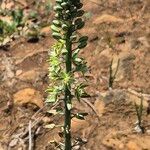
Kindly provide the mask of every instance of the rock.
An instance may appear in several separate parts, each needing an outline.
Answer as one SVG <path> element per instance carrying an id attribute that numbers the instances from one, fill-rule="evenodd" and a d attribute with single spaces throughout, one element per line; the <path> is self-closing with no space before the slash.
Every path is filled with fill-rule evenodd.
<path id="1" fill-rule="evenodd" d="M 14 2 L 12 1 L 6 2 L 8 1 L 4 2 L 6 1 L 0 1 L 2 2 L 1 5 L 1 9 L 6 9 L 11 10 L 12 8 L 13 6 L 14 8 Z"/>
<path id="2" fill-rule="evenodd" d="M 2 59 L 2 65 L 4 65 L 4 69 L 5 67 L 3 74 L 3 81 L 6 81 L 13 78 L 14 76 L 14 67 L 15 67 L 13 63 L 13 59 L 9 57 L 8 58 L 5 54 Z"/>
<path id="3" fill-rule="evenodd" d="M 0 16 L 0 20 L 1 20 L 8 23 L 12 23 L 12 17 L 4 16 Z"/>
<path id="4" fill-rule="evenodd" d="M 99 17 L 94 20 L 94 24 L 99 25 L 97 24 L 108 23 L 117 22 L 122 23 L 123 21 L 123 19 L 110 15 L 106 14 L 103 14 L 103 15 Z"/>
<path id="5" fill-rule="evenodd" d="M 38 71 L 34 70 L 30 70 L 28 71 L 23 73 L 18 76 L 19 79 L 23 81 L 31 81 L 29 82 L 36 80 L 36 79 L 38 76 Z"/>
<path id="6" fill-rule="evenodd" d="M 102 145 L 103 144 L 106 146 L 116 150 L 124 150 L 125 148 L 125 147 L 122 141 L 121 140 L 121 136 L 123 136 L 119 134 L 115 131 L 113 130 L 110 132 L 111 133 L 103 137 L 102 141 Z"/>
<path id="7" fill-rule="evenodd" d="M 94 104 L 95 110 L 96 110 L 98 115 L 100 116 L 98 117 L 102 116 L 102 115 L 105 111 L 105 105 L 103 101 L 98 99 L 99 100 L 96 100 Z"/>
<path id="8" fill-rule="evenodd" d="M 18 75 L 22 74 L 22 70 L 17 70 L 16 72 L 16 76 L 20 76 Z"/>
<path id="9" fill-rule="evenodd" d="M 115 90 L 111 90 L 105 93 L 100 94 L 103 96 L 103 100 L 105 104 L 109 104 L 111 102 L 117 103 L 120 102 L 118 103 L 124 102 L 126 98 L 126 94 L 124 90 L 122 90 L 118 89 L 120 90 L 116 89 Z"/>
<path id="10" fill-rule="evenodd" d="M 3 144 L 0 143 L 0 150 L 6 150 L 7 148 L 7 146 Z"/>
<path id="11" fill-rule="evenodd" d="M 13 139 L 9 144 L 10 147 L 13 147 L 17 145 L 18 141 L 18 139 Z"/>
<path id="12" fill-rule="evenodd" d="M 138 41 L 142 43 L 147 49 L 148 47 L 149 49 L 150 45 L 147 38 L 145 36 L 143 37 L 138 38 Z"/>
<path id="13" fill-rule="evenodd" d="M 48 123 L 52 122 L 52 119 L 49 117 L 43 117 L 42 119 L 43 123 Z"/>
<path id="14" fill-rule="evenodd" d="M 42 33 L 40 34 L 48 35 L 46 34 L 50 34 L 51 30 L 50 26 L 45 26 L 47 27 L 42 28 L 40 32 Z"/>
<path id="15" fill-rule="evenodd" d="M 127 146 L 128 150 L 141 150 L 143 148 L 140 148 L 138 144 L 134 142 L 130 141 L 127 143 Z"/>
<path id="16" fill-rule="evenodd" d="M 71 120 L 71 124 L 72 128 L 71 126 L 71 131 L 74 133 L 82 129 L 87 128 L 89 124 L 88 123 L 86 120 L 80 120 L 76 118 L 74 118 Z"/>
<path id="17" fill-rule="evenodd" d="M 91 36 L 88 37 L 90 42 L 97 40 L 98 38 L 97 32 L 95 27 L 86 27 L 82 29 L 81 32 L 82 34 L 83 32 L 83 35 L 86 33 Z"/>
<path id="18" fill-rule="evenodd" d="M 124 79 L 131 80 L 133 71 L 134 64 L 133 63 L 135 62 L 133 62 L 135 59 L 135 55 L 131 53 L 121 53 L 119 57 L 114 57 L 113 63 L 112 65 L 113 73 L 116 71 L 117 67 L 118 60 L 119 60 L 118 69 L 116 75 L 115 81 L 119 81 Z"/>
<path id="19" fill-rule="evenodd" d="M 29 103 L 34 104 L 40 108 L 42 108 L 44 104 L 42 94 L 41 96 L 40 92 L 30 88 L 26 88 L 26 89 L 21 90 L 14 94 L 13 96 L 14 104 L 22 106 Z"/>

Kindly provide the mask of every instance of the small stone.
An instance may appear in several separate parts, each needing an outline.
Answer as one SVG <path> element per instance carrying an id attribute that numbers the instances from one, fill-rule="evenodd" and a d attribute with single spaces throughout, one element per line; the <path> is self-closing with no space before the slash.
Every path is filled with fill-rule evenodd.
<path id="1" fill-rule="evenodd" d="M 17 145 L 18 141 L 18 139 L 13 139 L 9 144 L 10 147 L 13 147 Z"/>
<path id="2" fill-rule="evenodd" d="M 106 14 L 104 14 L 94 20 L 94 24 L 98 24 L 96 25 L 103 23 L 112 23 L 116 22 L 120 23 L 124 22 L 122 21 L 124 20 L 118 17 Z"/>
<path id="3" fill-rule="evenodd" d="M 5 150 L 1 143 L 0 144 L 0 150 Z"/>
<path id="4" fill-rule="evenodd" d="M 47 27 L 45 27 L 41 29 L 41 33 L 46 35 L 50 33 L 51 29 L 48 25 Z"/>
<path id="5" fill-rule="evenodd" d="M 16 72 L 16 76 L 20 76 L 18 75 L 22 74 L 22 70 L 17 70 Z"/>
<path id="6" fill-rule="evenodd" d="M 150 130 L 148 130 L 146 131 L 149 136 L 150 134 Z"/>
<path id="7" fill-rule="evenodd" d="M 38 71 L 34 70 L 30 70 L 28 71 L 23 73 L 18 76 L 19 79 L 23 81 L 32 81 L 36 80 L 36 79 L 38 76 Z"/>
<path id="8" fill-rule="evenodd" d="M 80 120 L 76 118 L 73 118 L 71 121 L 71 127 L 72 125 L 71 131 L 75 133 L 76 132 L 87 127 L 88 127 L 89 124 L 88 123 L 86 120 Z"/>
<path id="9" fill-rule="evenodd" d="M 42 108 L 44 105 L 43 98 L 39 91 L 38 91 L 34 89 L 28 88 L 21 90 L 14 94 L 13 96 L 14 104 L 16 104 L 22 106 L 29 103 L 32 104 L 34 104 L 40 108 Z"/>
<path id="10" fill-rule="evenodd" d="M 50 123 L 52 121 L 49 117 L 45 117 L 41 120 L 45 123 Z"/>
<path id="11" fill-rule="evenodd" d="M 103 101 L 98 99 L 98 100 L 95 101 L 94 106 L 96 109 L 98 115 L 101 116 L 102 116 L 102 115 L 105 111 L 105 105 Z"/>
<path id="12" fill-rule="evenodd" d="M 140 145 L 137 145 L 137 143 L 130 141 L 129 141 L 127 145 L 128 150 L 140 150 L 142 149 L 138 146 Z"/>

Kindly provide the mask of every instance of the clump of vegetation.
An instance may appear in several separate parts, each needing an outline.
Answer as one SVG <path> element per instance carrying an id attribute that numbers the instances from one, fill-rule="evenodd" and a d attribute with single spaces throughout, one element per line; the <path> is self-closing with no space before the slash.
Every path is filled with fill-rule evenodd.
<path id="1" fill-rule="evenodd" d="M 0 46 L 2 47 L 6 45 L 14 39 L 15 39 L 18 37 L 22 36 L 27 38 L 29 42 L 37 42 L 42 35 L 40 31 L 44 23 L 44 25 L 48 25 L 50 23 L 48 22 L 49 21 L 43 22 L 42 18 L 38 17 L 40 16 L 38 11 L 34 10 L 30 11 L 29 13 L 25 15 L 24 10 L 24 9 L 19 8 L 15 8 L 11 10 L 5 9 L 0 9 L 0 13 L 1 17 L 0 22 Z M 47 2 L 45 5 L 44 15 L 45 13 L 48 17 L 48 14 L 46 13 L 50 12 L 51 7 L 52 5 L 50 1 L 47 1 Z M 40 6 L 41 4 L 37 2 L 37 6 L 38 4 Z"/>
<path id="2" fill-rule="evenodd" d="M 80 0 L 72 1 L 74 0 L 56 0 L 56 6 L 54 7 L 55 13 L 55 18 L 51 27 L 53 32 L 52 34 L 53 38 L 57 41 L 52 47 L 49 53 L 49 72 L 50 84 L 47 90 L 49 94 L 46 101 L 48 103 L 58 103 L 62 100 L 64 104 L 64 108 L 63 113 L 65 118 L 64 119 L 63 133 L 64 133 L 64 150 L 72 150 L 71 133 L 71 120 L 74 116 L 79 119 L 84 119 L 84 116 L 88 114 L 82 113 L 72 114 L 72 99 L 76 99 L 80 101 L 80 98 L 84 97 L 89 95 L 85 91 L 86 86 L 85 74 L 87 70 L 86 62 L 83 58 L 79 57 L 80 50 L 86 47 L 88 38 L 87 36 L 80 36 L 77 31 L 83 28 L 85 23 L 82 17 L 84 14 L 84 10 L 82 10 L 83 5 Z M 76 78 L 76 74 L 83 77 L 82 81 Z"/>
<path id="3" fill-rule="evenodd" d="M 5 45 L 12 40 L 13 36 L 16 36 L 14 35 L 17 31 L 18 35 L 20 31 L 19 28 L 20 27 L 24 25 L 24 22 L 23 17 L 24 19 L 23 10 L 21 9 L 15 9 L 17 10 L 13 10 L 10 12 L 6 12 L 8 13 L 4 15 L 7 16 L 11 17 L 11 20 L 8 21 L 10 22 L 0 19 L 0 46 L 4 46 Z"/>

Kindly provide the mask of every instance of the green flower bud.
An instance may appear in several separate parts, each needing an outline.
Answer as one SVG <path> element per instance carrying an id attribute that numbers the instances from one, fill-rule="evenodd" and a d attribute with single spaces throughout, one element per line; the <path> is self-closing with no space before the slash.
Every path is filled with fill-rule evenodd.
<path id="1" fill-rule="evenodd" d="M 76 17 L 79 17 L 83 16 L 84 12 L 84 10 L 79 10 L 76 15 Z"/>
<path id="2" fill-rule="evenodd" d="M 79 42 L 83 42 L 83 41 L 87 42 L 88 38 L 87 36 L 82 36 L 79 40 Z"/>
<path id="3" fill-rule="evenodd" d="M 81 49 L 87 46 L 87 42 L 81 42 L 78 46 L 79 49 Z"/>
<path id="4" fill-rule="evenodd" d="M 66 10 L 65 13 L 68 14 L 71 12 L 68 10 Z"/>
<path id="5" fill-rule="evenodd" d="M 67 2 L 63 2 L 62 4 L 61 2 L 61 6 L 65 8 L 69 5 L 68 4 Z"/>
<path id="6" fill-rule="evenodd" d="M 58 26 L 52 25 L 51 24 L 51 29 L 56 32 L 60 32 L 60 28 L 56 27 Z"/>
<path id="7" fill-rule="evenodd" d="M 60 21 L 58 20 L 53 20 L 53 22 L 52 22 L 55 26 L 60 27 L 61 25 Z"/>
<path id="8" fill-rule="evenodd" d="M 65 24 L 64 25 L 63 23 L 62 28 L 65 32 L 68 28 L 69 27 Z"/>
<path id="9" fill-rule="evenodd" d="M 79 18 L 75 20 L 75 24 L 77 25 L 81 23 L 83 21 L 81 20 L 83 19 Z"/>
<path id="10" fill-rule="evenodd" d="M 76 35 L 72 35 L 70 38 L 71 41 L 75 41 L 77 38 L 77 36 Z"/>
<path id="11" fill-rule="evenodd" d="M 54 5 L 54 10 L 57 11 L 62 11 L 63 9 L 60 5 L 56 5 L 55 7 Z"/>
<path id="12" fill-rule="evenodd" d="M 62 0 L 56 0 L 56 3 L 62 3 L 64 1 Z"/>
<path id="13" fill-rule="evenodd" d="M 60 40 L 62 37 L 63 36 L 59 33 L 56 32 L 52 33 L 53 38 L 57 40 Z"/>
<path id="14" fill-rule="evenodd" d="M 72 3 L 75 5 L 78 3 L 80 3 L 80 0 L 74 0 Z"/>
<path id="15" fill-rule="evenodd" d="M 81 3 L 77 3 L 76 5 L 77 9 L 81 9 L 83 6 L 83 4 Z"/>
<path id="16" fill-rule="evenodd" d="M 75 29 L 79 29 L 78 30 L 83 28 L 85 24 L 85 22 L 83 21 L 75 27 L 77 28 Z"/>

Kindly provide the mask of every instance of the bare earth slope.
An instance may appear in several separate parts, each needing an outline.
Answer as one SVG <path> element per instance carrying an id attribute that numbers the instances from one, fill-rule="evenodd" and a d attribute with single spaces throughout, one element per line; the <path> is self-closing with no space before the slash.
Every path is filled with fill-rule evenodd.
<path id="1" fill-rule="evenodd" d="M 150 150 L 150 115 L 147 114 L 150 98 L 150 14 L 150 5 L 148 0 L 106 0 L 108 1 L 92 0 L 88 1 L 84 0 L 86 13 L 85 15 L 86 27 L 80 32 L 89 35 L 89 43 L 86 49 L 81 52 L 81 55 L 86 58 L 90 71 L 88 75 L 90 83 L 88 90 L 90 94 L 95 96 L 80 103 L 74 102 L 75 110 L 85 111 L 89 113 L 85 121 L 81 121 L 74 119 L 72 122 L 73 139 L 80 138 L 86 142 L 84 144 L 80 144 L 73 149 L 90 150 Z M 47 58 L 48 50 L 54 41 L 50 35 L 48 27 L 41 30 L 48 35 L 36 43 L 29 43 L 24 39 L 20 39 L 11 43 L 7 51 L 0 49 L 0 150 L 24 150 L 28 149 L 28 129 L 29 119 L 33 125 L 32 131 L 34 138 L 33 144 L 35 150 L 51 150 L 56 149 L 50 141 L 56 140 L 58 142 L 62 140 L 59 129 L 45 129 L 44 126 L 49 123 L 61 123 L 63 118 L 55 117 L 46 113 L 47 108 L 45 107 L 44 100 L 46 97 L 45 90 L 48 85 L 48 69 Z M 143 95 L 143 103 L 144 107 L 143 118 L 144 134 L 135 132 L 134 127 L 137 120 L 134 102 L 140 105 L 140 96 Z M 112 89 L 109 88 L 109 79 L 111 60 L 112 62 L 112 72 L 116 74 Z M 30 5 L 30 9 L 35 6 Z"/>

